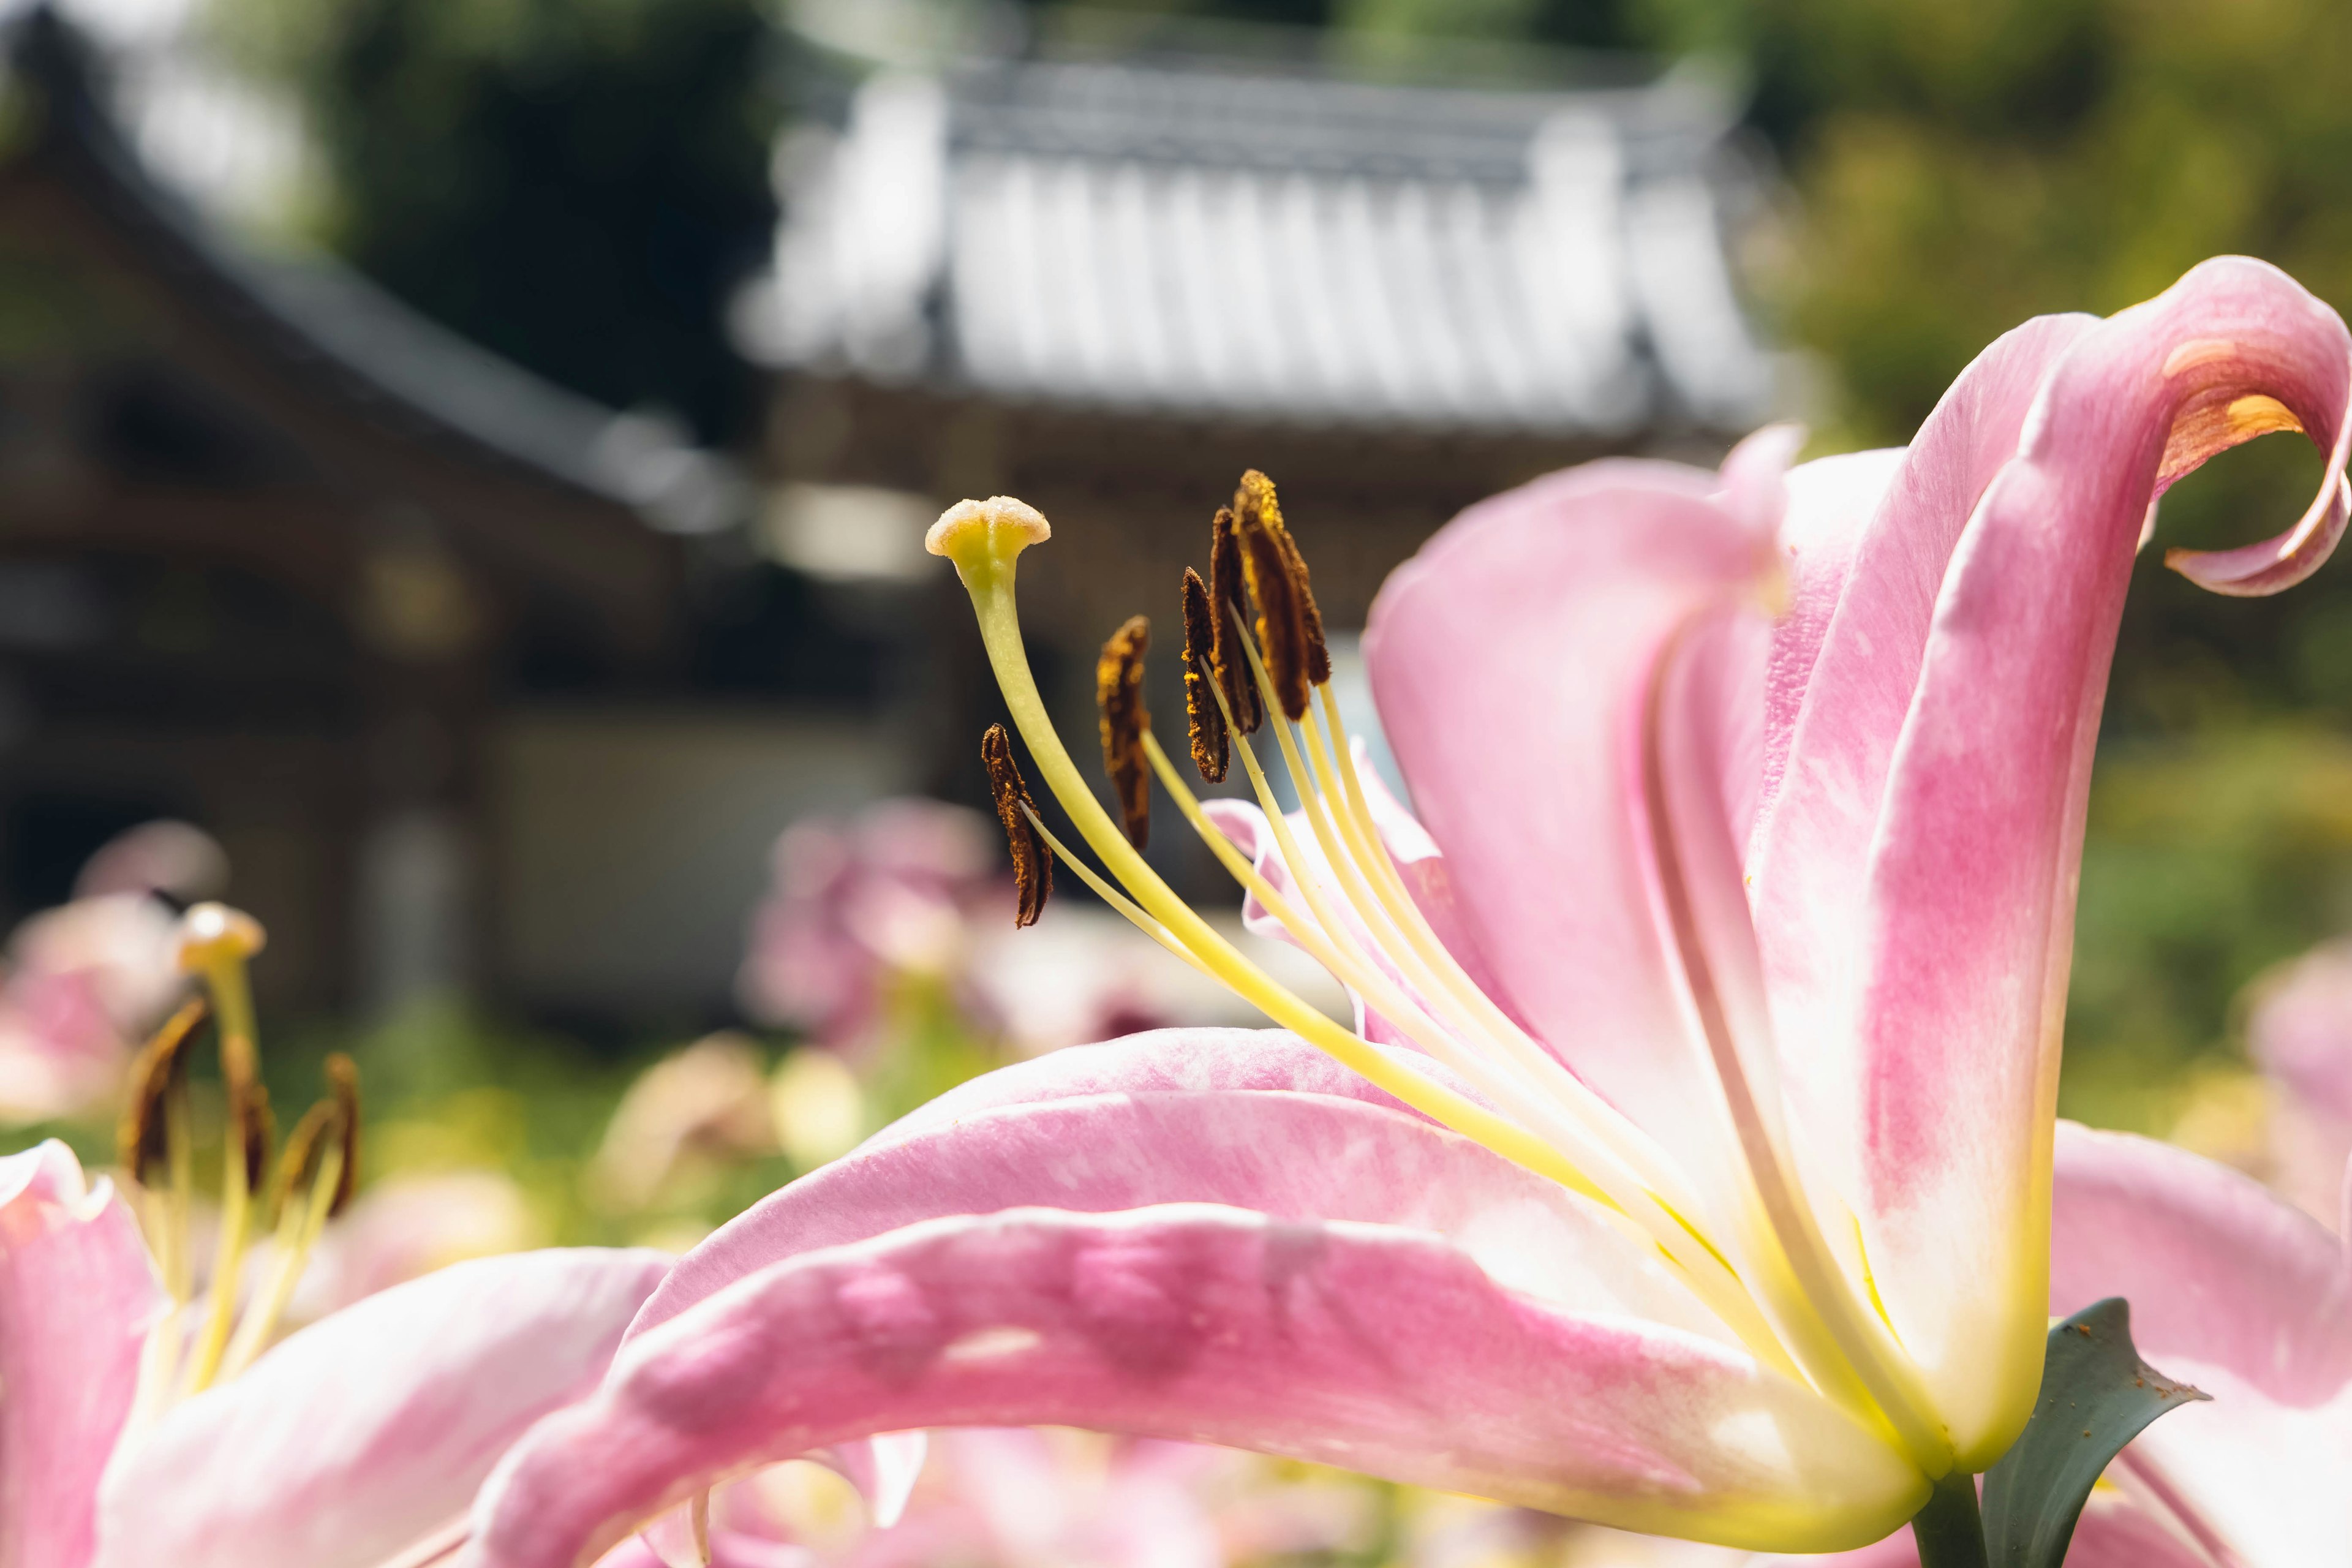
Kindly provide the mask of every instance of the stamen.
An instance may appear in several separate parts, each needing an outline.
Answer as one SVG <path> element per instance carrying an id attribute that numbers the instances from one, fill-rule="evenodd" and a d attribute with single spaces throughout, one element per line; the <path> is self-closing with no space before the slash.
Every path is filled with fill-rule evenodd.
<path id="1" fill-rule="evenodd" d="M 1051 891 L 1054 859 L 1052 851 L 1032 825 L 1036 811 L 1013 757 L 1008 731 L 1002 723 L 990 725 L 982 736 L 982 755 L 997 813 L 1005 831 L 1016 884 L 1016 930 L 1032 925 L 1039 919 Z"/>
<path id="2" fill-rule="evenodd" d="M 324 1064 L 331 1094 L 307 1110 L 283 1147 L 266 1208 L 275 1222 L 275 1259 L 268 1279 L 248 1309 L 221 1362 L 219 1376 L 235 1377 L 265 1349 L 289 1305 L 326 1222 L 348 1204 L 355 1181 L 359 1118 L 356 1068 L 348 1056 L 335 1052 Z M 294 1201 L 307 1183 L 307 1199 Z"/>
<path id="3" fill-rule="evenodd" d="M 324 1067 L 331 1091 L 341 1113 L 341 1172 L 326 1215 L 331 1218 L 341 1214 L 349 1205 L 354 1194 L 358 1173 L 362 1120 L 356 1065 L 347 1054 L 337 1052 L 327 1057 Z"/>
<path id="4" fill-rule="evenodd" d="M 160 1169 L 168 1170 L 171 1121 L 168 1108 L 172 1096 L 184 1092 L 190 1044 L 208 1012 L 205 999 L 197 996 L 180 1007 L 142 1047 L 130 1068 L 131 1093 L 123 1114 L 118 1124 L 118 1162 L 124 1173 L 142 1185 L 152 1185 L 152 1175 Z"/>
<path id="5" fill-rule="evenodd" d="M 1150 774 L 1141 752 L 1140 739 L 1150 721 L 1143 689 L 1143 658 L 1149 642 L 1149 622 L 1142 615 L 1129 617 L 1104 646 L 1097 663 L 1097 694 L 1105 764 L 1116 795 L 1129 840 L 1139 850 L 1147 847 L 1150 817 Z"/>
<path id="6" fill-rule="evenodd" d="M 1233 639 L 1229 611 L 1245 611 L 1246 574 L 1236 519 L 1231 509 L 1220 509 L 1213 519 L 1210 587 L 1213 621 L 1210 660 L 1229 708 L 1227 721 L 1234 733 L 1245 736 L 1256 731 L 1264 721 L 1264 709 L 1259 693 Z"/>
<path id="7" fill-rule="evenodd" d="M 1189 742 L 1194 765 L 1204 782 L 1223 782 L 1230 765 L 1230 739 L 1213 660 L 1217 616 L 1211 605 L 1207 589 L 1197 572 L 1188 566 L 1183 574 L 1182 597 L 1185 639 L 1183 655 Z"/>
<path id="8" fill-rule="evenodd" d="M 1254 516 L 1278 546 L 1286 561 L 1292 592 L 1298 605 L 1305 640 L 1306 673 L 1310 685 L 1320 686 L 1331 679 L 1331 667 L 1321 618 L 1303 556 L 1282 515 L 1272 481 L 1258 469 L 1245 470 L 1237 490 L 1235 510 L 1246 528 Z"/>
<path id="9" fill-rule="evenodd" d="M 983 525 L 971 504 L 952 510 L 934 532 L 934 552 L 950 555 L 971 596 L 992 671 L 1035 765 L 1083 838 L 1134 901 L 1119 899 L 1113 905 L 1156 939 L 1182 948 L 1191 960 L 1271 1018 L 1406 1104 L 1498 1154 L 1573 1191 L 1593 1196 L 1611 1223 L 1633 1223 L 1728 1327 L 1775 1369 L 1800 1376 L 1738 1279 L 1713 1248 L 1661 1199 L 1633 1184 L 1620 1196 L 1596 1188 L 1595 1173 L 1609 1171 L 1612 1186 L 1622 1183 L 1613 1160 L 1600 1158 L 1589 1168 L 1567 1150 L 1590 1150 L 1590 1142 L 1563 1130 L 1559 1142 L 1530 1127 L 1510 1110 L 1491 1109 L 1334 1022 L 1273 979 L 1185 904 L 1143 860 L 1087 785 L 1055 731 L 1027 663 L 1014 597 L 1014 557 L 1040 534 L 998 531 Z M 1459 1052 L 1475 1081 L 1497 1085 L 1496 1105 L 1530 1108 L 1545 1128 L 1560 1124 L 1512 1082 L 1504 1067 Z M 1375 971 L 1362 992 L 1375 1010 L 1448 1041 L 1408 999 L 1390 1011 L 1394 987 Z M 1031 818 L 1023 798 L 999 794 L 1001 814 L 1013 807 L 1039 837 L 1040 857 L 1051 843 Z M 1144 745 L 1165 783 L 1174 773 L 1148 734 Z M 1261 790 L 1263 780 L 1245 744 L 1240 748 Z M 1090 885 L 1107 886 L 1063 851 Z M 994 743 L 1009 768 L 1009 737 Z M 1247 636 L 1238 634 L 1234 652 L 1249 652 Z M 1335 918 L 1328 930 L 1349 933 Z"/>
<path id="10" fill-rule="evenodd" d="M 232 1133 L 242 1154 L 247 1192 L 260 1191 L 275 1139 L 275 1119 L 266 1086 L 255 1079 L 231 1091 L 230 1115 Z"/>
<path id="11" fill-rule="evenodd" d="M 1250 593 L 1257 607 L 1257 638 L 1273 678 L 1274 702 L 1284 715 L 1295 721 L 1304 714 L 1310 692 L 1308 637 L 1303 584 L 1294 569 L 1292 550 L 1286 549 L 1278 508 L 1275 505 L 1272 486 L 1257 470 L 1249 470 L 1236 493 L 1234 510 L 1241 546 L 1241 558 Z"/>
<path id="12" fill-rule="evenodd" d="M 689 1528 L 694 1549 L 698 1562 L 705 1568 L 709 1568 L 713 1561 L 710 1535 L 710 1490 L 707 1488 L 696 1493 L 689 1505 Z"/>
<path id="13" fill-rule="evenodd" d="M 192 1195 L 193 1142 L 187 1092 L 187 1068 L 194 1037 L 209 1010 L 201 995 L 182 1005 L 142 1048 L 131 1069 L 131 1091 L 118 1130 L 118 1161 L 136 1190 L 142 1229 L 156 1259 L 157 1269 L 174 1310 L 151 1335 L 144 1351 L 139 1394 L 131 1419 L 132 1429 L 143 1429 L 159 1411 L 175 1377 L 184 1336 L 177 1317 L 192 1292 L 188 1217 Z"/>

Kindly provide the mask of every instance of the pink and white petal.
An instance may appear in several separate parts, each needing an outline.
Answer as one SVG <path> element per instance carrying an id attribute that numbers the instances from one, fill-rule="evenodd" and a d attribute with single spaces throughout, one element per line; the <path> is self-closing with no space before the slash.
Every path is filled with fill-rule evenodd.
<path id="1" fill-rule="evenodd" d="M 108 1181 L 89 1184 L 72 1152 L 50 1141 L 0 1161 L 0 1563 L 25 1568 L 83 1568 L 93 1552 L 98 1484 L 133 1405 L 146 1337 L 168 1307 L 130 1208 Z"/>
<path id="2" fill-rule="evenodd" d="M 865 1170 L 887 1146 L 936 1134 L 994 1110 L 1105 1097 L 1276 1092 L 1351 1100 L 1419 1116 L 1322 1052 L 1284 1031 L 1228 1028 L 1172 1028 L 1144 1032 L 1096 1046 L 1069 1047 L 990 1072 L 949 1090 L 877 1133 L 830 1170 Z M 804 1178 L 746 1210 L 682 1258 L 648 1302 L 635 1331 L 640 1331 L 753 1268 L 807 1245 L 792 1238 L 810 1178 Z M 853 1225 L 851 1231 L 829 1234 L 824 1245 L 871 1234 L 889 1225 Z M 945 1212 L 975 1212 L 967 1205 L 959 1208 L 930 1207 L 913 1218 Z M 952 1193 L 960 1178 L 948 1172 L 943 1192 Z M 1436 1065 L 1422 1058 L 1423 1070 L 1445 1077 Z M 1066 1206 L 1072 1199 L 1059 1190 L 1050 1201 Z M 770 1217 L 781 1211 L 796 1216 L 789 1225 Z M 1019 1202 L 1048 1201 L 1032 1194 Z"/>
<path id="3" fill-rule="evenodd" d="M 460 1263 L 366 1299 L 289 1337 L 238 1378 L 181 1405 L 124 1449 L 100 1489 L 98 1565 L 104 1568 L 373 1568 L 459 1517 L 501 1453 L 538 1418 L 589 1392 L 604 1373 L 628 1322 L 671 1260 L 647 1250 L 545 1250 Z"/>
<path id="4" fill-rule="evenodd" d="M 1717 1116 L 1692 1113 L 1694 1087 L 1709 1079 L 1684 1019 L 1652 903 L 1653 874 L 1641 826 L 1640 740 L 1647 690 L 1662 651 L 1697 611 L 1748 595 L 1771 573 L 1770 549 L 1720 499 L 1717 477 L 1664 464 L 1601 463 L 1548 478 L 1472 508 L 1391 575 L 1373 606 L 1364 648 L 1383 724 L 1425 827 L 1443 851 L 1465 923 L 1510 1007 L 1580 1076 L 1655 1137 L 1704 1187 L 1731 1142 Z"/>
<path id="5" fill-rule="evenodd" d="M 1771 629 L 1756 818 L 1767 819 L 1782 779 L 1804 697 L 1866 528 L 1907 455 L 1902 447 L 1837 455 L 1797 466 L 1785 474 L 1787 504 L 1777 539 L 1777 558 L 1785 575 L 1785 608 Z"/>
<path id="6" fill-rule="evenodd" d="M 2045 377 L 2016 458 L 1988 489 L 1953 556 L 1893 766 L 1872 858 L 1858 1019 L 1860 1104 L 1843 1141 L 1864 1155 L 1856 1208 L 1887 1316 L 1937 1396 L 1965 1462 L 1987 1461 L 2003 1449 L 2031 1410 L 2041 1363 L 2048 1261 L 2049 1138 L 2089 764 L 2125 585 L 2175 424 L 2219 398 L 2274 397 L 2311 429 L 2336 432 L 2352 400 L 2352 337 L 2333 311 L 2267 264 L 2230 258 L 2200 266 L 2163 295 L 2084 332 Z"/>
<path id="7" fill-rule="evenodd" d="M 929 1448 L 929 1433 L 919 1430 L 876 1435 L 840 1445 L 814 1458 L 849 1481 L 865 1500 L 873 1526 L 887 1529 L 898 1522 L 924 1468 Z"/>
<path id="8" fill-rule="evenodd" d="M 2352 1282 L 2339 1242 L 2314 1220 L 2236 1170 L 2156 1141 L 2060 1122 L 2055 1147 L 2050 1310 L 2063 1316 L 2112 1295 L 2130 1301 L 2134 1341 L 2149 1362 L 2170 1373 L 2173 1362 L 2190 1360 L 2225 1368 L 2271 1400 L 2299 1406 L 2326 1403 L 2352 1378 Z"/>
<path id="9" fill-rule="evenodd" d="M 1939 589 L 1962 531 L 1985 489 L 2016 451 L 2026 417 L 2049 367 L 2097 321 L 2078 315 L 2039 318 L 1996 340 L 1953 383 L 1907 449 L 1873 456 L 1857 472 L 1814 477 L 1826 464 L 1805 465 L 1792 473 L 1792 528 L 1782 542 L 1798 552 L 1791 613 L 1776 630 L 1767 696 L 1766 805 L 1748 848 L 1750 896 L 1794 1112 L 1850 1205 L 1864 1183 L 1853 1135 L 1862 1077 L 1850 1018 L 1857 976 L 1864 961 L 1866 871 L 1894 756 L 1924 659 Z"/>
<path id="10" fill-rule="evenodd" d="M 2352 1533 L 2352 1498 L 2344 1482 L 2352 1472 L 2352 1387 L 2340 1392 L 2328 1404 L 2299 1409 L 2279 1405 L 2222 1366 L 2177 1357 L 2156 1364 L 2213 1395 L 2211 1401 L 2180 1408 L 2156 1423 L 2126 1450 L 2126 1461 L 2149 1465 L 2199 1522 L 2235 1554 L 2238 1568 L 2294 1568 L 2345 1562 Z"/>
<path id="11" fill-rule="evenodd" d="M 1175 1203 L 1226 1204 L 1288 1222 L 1351 1221 L 1403 1226 L 1444 1237 L 1507 1286 L 1566 1310 L 1636 1316 L 1706 1338 L 1729 1335 L 1659 1262 L 1654 1247 L 1607 1220 L 1594 1206 L 1458 1135 L 1394 1110 L 1332 1096 L 1263 1091 L 1108 1093 L 1000 1108 L 854 1153 L 774 1193 L 688 1254 L 630 1331 L 633 1340 L 743 1278 L 797 1254 L 859 1241 L 929 1219 L 1042 1205 L 1095 1214 Z"/>
<path id="12" fill-rule="evenodd" d="M 1430 1236 L 1381 1226 L 1281 1222 L 1228 1208 L 1187 1204 L 1102 1216 L 1035 1210 L 937 1221 L 773 1265 L 635 1341 L 595 1398 L 542 1422 L 484 1488 L 464 1568 L 575 1568 L 647 1517 L 715 1478 L 874 1430 L 930 1426 L 1066 1425 L 1257 1448 L 1651 1531 L 1772 1549 L 1838 1549 L 1882 1535 L 1918 1506 L 1926 1484 L 1901 1457 L 1818 1397 L 1716 1342 L 1630 1319 L 1561 1313 L 1500 1287 L 1467 1256 Z"/>

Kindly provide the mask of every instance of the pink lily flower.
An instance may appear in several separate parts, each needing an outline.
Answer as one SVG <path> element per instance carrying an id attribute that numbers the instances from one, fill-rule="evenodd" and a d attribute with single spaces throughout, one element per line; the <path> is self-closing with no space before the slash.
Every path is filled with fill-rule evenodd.
<path id="1" fill-rule="evenodd" d="M 2132 558 L 2162 489 L 2218 450 L 2272 429 L 2305 429 L 2329 455 L 2324 489 L 2293 530 L 2263 545 L 2174 563 L 2220 591 L 2269 593 L 2315 569 L 2345 528 L 2352 342 L 2335 313 L 2264 264 L 2225 258 L 2118 317 L 2029 322 L 1971 365 L 1908 449 L 1785 468 L 1787 432 L 1752 438 L 1715 475 L 1658 463 L 1604 463 L 1542 480 L 1465 513 L 1389 582 L 1365 637 L 1375 695 L 1426 837 L 1393 847 L 1349 758 L 1304 569 L 1262 475 L 1220 520 L 1213 589 L 1186 582 L 1195 758 L 1220 774 L 1227 740 L 1262 786 L 1241 721 L 1254 689 L 1303 801 L 1315 851 L 1269 813 L 1288 894 L 1216 832 L 1143 719 L 1133 622 L 1104 651 L 1105 739 L 1124 822 L 1106 812 L 1054 732 L 1025 665 L 1012 592 L 1015 556 L 1051 529 L 1007 498 L 951 508 L 932 533 L 971 592 L 994 669 L 1035 767 L 1104 869 L 1072 858 L 1034 814 L 1002 730 L 984 747 L 1033 918 L 1050 850 L 1148 932 L 1256 1005 L 1288 1033 L 1174 1031 L 1059 1053 L 968 1084 L 749 1211 L 685 1258 L 647 1307 L 596 1396 L 542 1423 L 486 1487 L 465 1562 L 481 1568 L 572 1568 L 726 1474 L 863 1434 L 935 1426 L 1057 1423 L 1259 1448 L 1647 1531 L 1759 1550 L 1827 1552 L 1879 1540 L 1925 1507 L 1961 1510 L 2032 1411 L 2047 1323 L 2054 1092 L 2079 836 L 2099 701 Z M 1347 1030 L 1302 1004 L 1174 896 L 1136 853 L 1147 767 L 1261 905 L 1362 999 L 1362 1027 Z M 1223 557 L 1237 538 L 1258 612 L 1254 637 Z"/>
<path id="2" fill-rule="evenodd" d="M 374 1568 L 454 1543 L 474 1490 L 505 1447 L 541 1416 L 585 1393 L 602 1373 L 628 1321 L 671 1261 L 650 1251 L 551 1250 L 461 1264 L 369 1298 L 286 1339 L 237 1377 L 184 1401 L 142 1430 L 131 1426 L 148 1342 L 170 1305 L 128 1205 L 105 1179 L 90 1184 L 71 1152 L 56 1142 L 0 1160 L 0 1563 L 32 1568 Z"/>

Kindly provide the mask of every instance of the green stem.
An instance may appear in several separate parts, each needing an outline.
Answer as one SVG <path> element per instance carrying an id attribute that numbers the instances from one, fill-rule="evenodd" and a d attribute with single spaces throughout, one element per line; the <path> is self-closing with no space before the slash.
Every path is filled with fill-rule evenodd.
<path id="1" fill-rule="evenodd" d="M 1988 1568 L 1988 1558 L 1974 1477 L 1963 1470 L 1955 1470 L 1934 1483 L 1933 1492 L 1911 1522 L 1921 1568 Z"/>

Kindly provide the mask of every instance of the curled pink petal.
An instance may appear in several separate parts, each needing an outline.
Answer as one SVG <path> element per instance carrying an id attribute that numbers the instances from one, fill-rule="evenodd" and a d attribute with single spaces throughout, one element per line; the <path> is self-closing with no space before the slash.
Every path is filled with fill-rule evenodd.
<path id="1" fill-rule="evenodd" d="M 2237 258 L 2199 266 L 2165 294 L 2084 331 L 2045 376 L 2015 458 L 1987 489 L 1953 555 L 1893 765 L 1871 860 L 1858 1029 L 1857 1115 L 1839 1142 L 1863 1152 L 1853 1202 L 1886 1314 L 1933 1389 L 1966 1458 L 1997 1456 L 2029 1410 L 2042 1355 L 2042 1323 L 2019 1306 L 2046 1297 L 2049 1133 L 2090 761 L 2109 659 L 2137 535 L 2177 427 L 2215 387 L 2273 397 L 2311 428 L 2336 429 L 2352 384 L 2352 340 L 2336 316 L 2274 268 Z"/>

